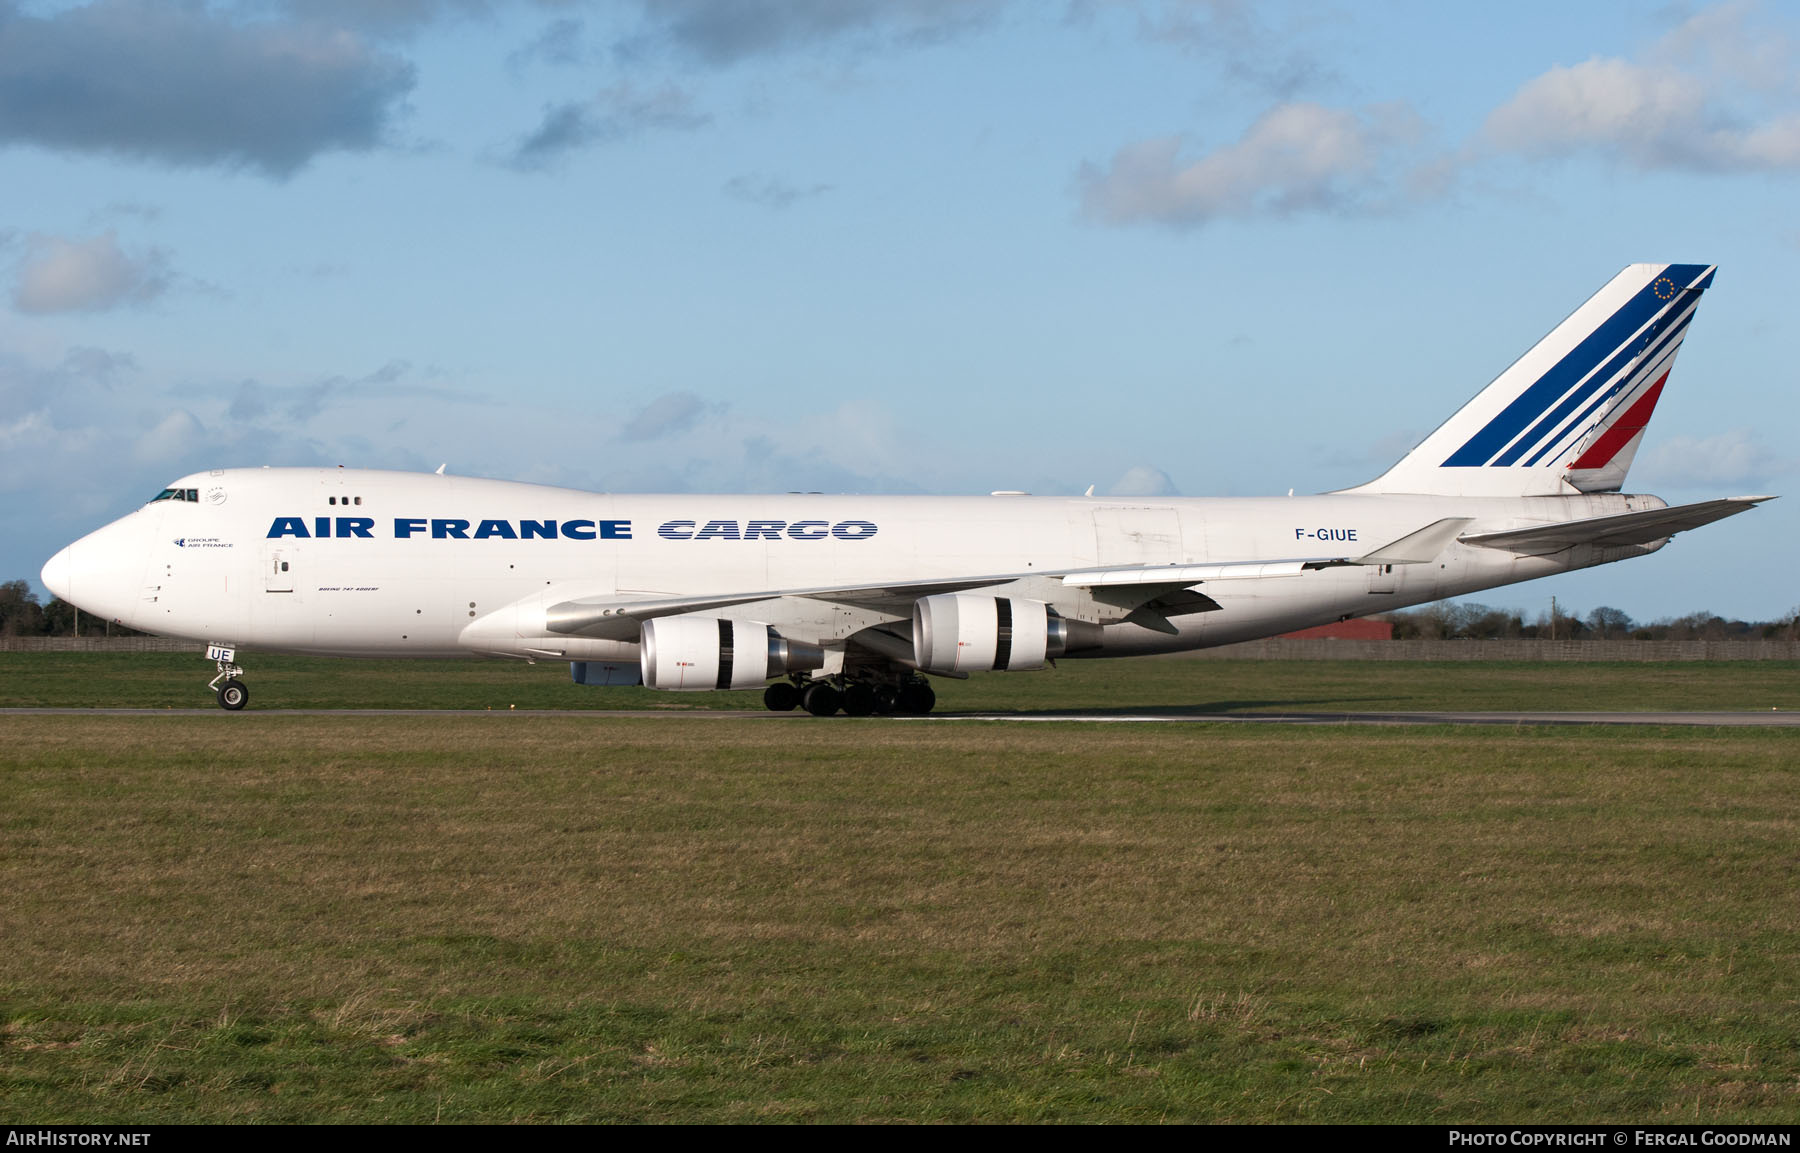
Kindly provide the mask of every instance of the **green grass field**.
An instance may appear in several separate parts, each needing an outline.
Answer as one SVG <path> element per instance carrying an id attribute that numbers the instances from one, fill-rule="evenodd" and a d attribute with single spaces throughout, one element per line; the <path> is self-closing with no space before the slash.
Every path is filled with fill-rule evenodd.
<path id="1" fill-rule="evenodd" d="M 1795 930 L 1800 737 L 1791 730 L 1160 726 L 487 715 L 327 717 L 255 714 L 0 717 L 0 1102 L 18 1122 L 331 1121 L 1800 1121 L 1800 933 Z M 1243 708 L 1466 707 L 1482 681 L 1461 666 L 1263 666 L 1167 660 L 950 685 L 948 708 L 1037 707 L 1014 683 L 1047 684 L 1083 707 Z M 578 707 L 610 694 L 561 686 L 548 669 L 438 665 L 446 671 L 268 659 L 264 705 L 281 679 L 310 705 L 360 691 L 331 670 L 388 669 L 391 705 Z M 1632 692 L 1711 708 L 1793 700 L 1791 666 L 1631 666 Z M 1620 688 L 1589 666 L 1502 669 L 1499 707 L 1616 707 Z M 46 660 L 44 685 L 12 656 L 0 668 L 8 704 L 101 692 L 92 666 Z M 125 682 L 171 680 L 177 704 L 194 704 L 187 660 Z"/>
<path id="2" fill-rule="evenodd" d="M 1800 662 L 1567 663 L 1226 661 L 1188 658 L 1062 662 L 1058 668 L 1029 673 L 983 674 L 966 681 L 935 680 L 940 712 L 1050 712 L 1072 710 L 1193 714 L 1283 711 L 1547 710 L 1737 710 L 1800 709 Z M 760 692 L 672 694 L 637 688 L 590 688 L 571 684 L 567 664 L 494 661 L 373 661 L 249 654 L 244 657 L 253 710 L 292 708 L 377 708 L 642 710 L 760 709 Z M 196 654 L 0 654 L 0 707 L 206 707 L 214 700 L 205 687 L 215 670 Z"/>

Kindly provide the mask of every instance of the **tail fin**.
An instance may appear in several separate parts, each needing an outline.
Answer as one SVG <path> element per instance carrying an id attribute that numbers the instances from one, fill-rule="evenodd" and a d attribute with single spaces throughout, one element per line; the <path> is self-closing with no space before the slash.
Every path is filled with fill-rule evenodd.
<path id="1" fill-rule="evenodd" d="M 1351 491 L 1456 495 L 1554 495 L 1572 492 L 1617 491 L 1621 486 L 1703 291 L 1711 285 L 1716 266 L 1668 264 L 1630 264 L 1384 475 Z"/>

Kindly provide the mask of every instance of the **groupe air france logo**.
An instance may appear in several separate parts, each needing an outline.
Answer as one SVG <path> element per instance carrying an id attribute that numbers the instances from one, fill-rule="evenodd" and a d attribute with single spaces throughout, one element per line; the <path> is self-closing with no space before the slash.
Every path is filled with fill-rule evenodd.
<path id="1" fill-rule="evenodd" d="M 1652 291 L 1659 300 L 1666 301 L 1671 299 L 1677 291 L 1677 286 L 1673 280 L 1666 276 L 1661 276 L 1652 284 Z"/>

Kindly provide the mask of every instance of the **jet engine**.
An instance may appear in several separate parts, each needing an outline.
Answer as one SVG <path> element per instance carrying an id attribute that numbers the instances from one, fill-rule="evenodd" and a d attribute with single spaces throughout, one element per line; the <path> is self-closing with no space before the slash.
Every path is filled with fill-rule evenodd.
<path id="1" fill-rule="evenodd" d="M 913 612 L 914 659 L 922 670 L 945 673 L 985 670 L 1029 670 L 1043 668 L 1047 660 L 1075 650 L 1098 647 L 1101 627 L 1088 622 L 1066 620 L 1041 601 L 963 593 L 933 595 L 916 601 Z"/>
<path id="2" fill-rule="evenodd" d="M 664 617 L 643 623 L 640 661 L 643 683 L 650 688 L 674 691 L 691 691 L 758 688 L 769 678 L 823 667 L 825 657 L 819 645 L 787 640 L 768 625 L 712 618 Z"/>

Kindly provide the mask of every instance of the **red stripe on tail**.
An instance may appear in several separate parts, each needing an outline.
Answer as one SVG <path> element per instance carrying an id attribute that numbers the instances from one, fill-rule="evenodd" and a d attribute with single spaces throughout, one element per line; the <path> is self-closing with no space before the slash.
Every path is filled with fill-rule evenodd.
<path id="1" fill-rule="evenodd" d="M 1591 470 L 1605 467 L 1630 440 L 1647 426 L 1668 375 L 1666 371 L 1650 389 L 1579 458 L 1569 466 L 1569 470 Z"/>

